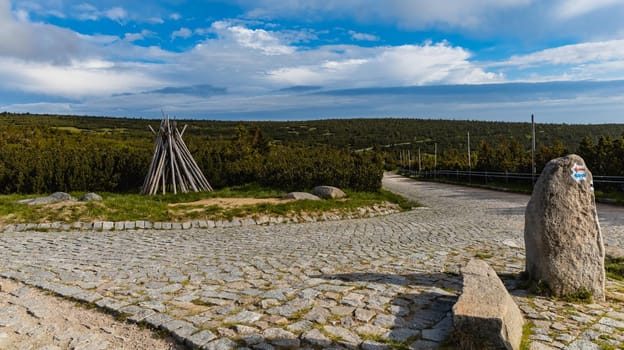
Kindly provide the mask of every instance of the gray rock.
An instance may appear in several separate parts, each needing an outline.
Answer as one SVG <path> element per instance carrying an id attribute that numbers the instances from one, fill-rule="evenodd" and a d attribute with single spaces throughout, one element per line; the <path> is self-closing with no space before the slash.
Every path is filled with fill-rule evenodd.
<path id="1" fill-rule="evenodd" d="M 453 308 L 454 336 L 462 349 L 519 349 L 521 340 L 524 321 L 522 314 L 494 270 L 485 261 L 478 259 L 472 259 L 462 270 L 464 284 L 461 295 Z"/>
<path id="2" fill-rule="evenodd" d="M 390 345 L 370 340 L 366 340 L 361 344 L 361 348 L 364 350 L 386 350 L 391 348 Z"/>
<path id="3" fill-rule="evenodd" d="M 263 331 L 263 336 L 272 344 L 279 347 L 284 348 L 290 348 L 294 349 L 299 348 L 300 344 L 299 340 L 295 334 L 280 328 L 270 328 Z"/>
<path id="4" fill-rule="evenodd" d="M 263 315 L 259 313 L 248 311 L 243 311 L 239 313 L 231 316 L 225 319 L 224 322 L 228 323 L 241 324 L 239 323 L 248 324 L 253 324 L 262 318 Z"/>
<path id="5" fill-rule="evenodd" d="M 215 339 L 216 337 L 211 331 L 207 330 L 203 330 L 201 331 L 196 333 L 186 338 L 186 343 L 192 348 L 199 348 L 202 346 Z"/>
<path id="6" fill-rule="evenodd" d="M 79 201 L 83 202 L 96 201 L 101 201 L 104 199 L 99 195 L 95 193 L 91 192 L 89 193 L 87 193 L 80 198 Z"/>
<path id="7" fill-rule="evenodd" d="M 56 192 L 52 194 L 49 197 L 56 199 L 59 201 L 65 201 L 67 200 L 71 201 L 75 201 L 76 199 L 69 194 L 64 192 Z"/>
<path id="8" fill-rule="evenodd" d="M 605 250 L 597 213 L 593 189 L 591 172 L 586 168 L 584 160 L 575 154 L 549 161 L 534 187 L 533 194 L 526 208 L 524 234 L 526 250 L 526 270 L 530 279 L 534 281 L 540 281 L 546 285 L 554 296 L 576 295 L 580 292 L 590 292 L 595 301 L 605 301 L 605 277 L 604 262 Z"/>
<path id="9" fill-rule="evenodd" d="M 62 201 L 75 201 L 76 199 L 67 193 L 61 192 L 56 192 L 46 197 L 41 197 L 29 199 L 20 200 L 17 202 L 21 204 L 34 205 L 40 205 L 56 203 Z"/>
<path id="10" fill-rule="evenodd" d="M 304 333 L 301 338 L 302 338 L 302 340 L 310 344 L 323 347 L 329 346 L 332 343 L 331 340 L 324 335 L 316 328 Z"/>
<path id="11" fill-rule="evenodd" d="M 600 346 L 586 340 L 577 340 L 565 348 L 565 350 L 600 350 L 601 348 Z"/>
<path id="12" fill-rule="evenodd" d="M 326 332 L 332 336 L 339 338 L 343 340 L 341 343 L 346 346 L 350 348 L 356 348 L 362 343 L 362 339 L 357 335 L 350 331 L 344 328 L 331 326 L 325 326 L 324 329 Z"/>
<path id="13" fill-rule="evenodd" d="M 282 198 L 286 199 L 303 200 L 321 200 L 321 198 L 313 194 L 308 193 L 304 192 L 292 192 L 287 194 Z"/>
<path id="14" fill-rule="evenodd" d="M 222 338 L 215 340 L 204 345 L 199 349 L 206 350 L 225 350 L 236 349 L 237 345 L 238 344 L 229 339 L 225 338 Z"/>
<path id="15" fill-rule="evenodd" d="M 318 186 L 313 188 L 312 193 L 313 194 L 321 198 L 326 199 L 334 199 L 346 197 L 346 195 L 341 189 L 331 186 Z"/>

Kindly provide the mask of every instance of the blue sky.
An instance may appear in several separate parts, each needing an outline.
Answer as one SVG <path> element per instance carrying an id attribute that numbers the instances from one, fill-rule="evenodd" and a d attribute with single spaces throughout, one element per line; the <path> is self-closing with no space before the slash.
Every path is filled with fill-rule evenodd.
<path id="1" fill-rule="evenodd" d="M 624 122 L 624 1 L 618 0 L 306 0 L 160 1 L 0 0 L 0 111 L 159 118 L 161 109 L 184 118 L 286 120 L 355 117 L 407 117 L 525 121 L 534 113 L 538 121 L 574 123 Z"/>

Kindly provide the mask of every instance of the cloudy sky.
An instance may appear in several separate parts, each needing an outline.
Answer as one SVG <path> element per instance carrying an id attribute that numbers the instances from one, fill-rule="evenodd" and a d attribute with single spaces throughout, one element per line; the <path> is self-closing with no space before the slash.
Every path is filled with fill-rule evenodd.
<path id="1" fill-rule="evenodd" d="M 525 121 L 534 113 L 538 121 L 575 123 L 624 122 L 624 1 L 618 0 L 261 0 L 210 1 L 206 0 L 113 1 L 109 0 L 0 0 L 0 111 L 159 118 L 161 109 L 179 117 L 219 119 L 260 119 L 289 120 L 345 117 L 409 117 Z"/>

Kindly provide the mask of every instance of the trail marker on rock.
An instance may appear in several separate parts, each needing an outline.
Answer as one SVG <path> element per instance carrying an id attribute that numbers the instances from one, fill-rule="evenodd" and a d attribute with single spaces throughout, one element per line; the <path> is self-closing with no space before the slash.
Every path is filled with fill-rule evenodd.
<path id="1" fill-rule="evenodd" d="M 554 297 L 589 295 L 596 301 L 604 301 L 605 276 L 604 263 L 605 249 L 598 219 L 593 188 L 592 174 L 587 168 L 583 159 L 577 155 L 570 155 L 551 160 L 545 167 L 534 188 L 532 196 L 526 208 L 524 237 L 526 250 L 526 269 L 529 279 L 546 285 Z"/>

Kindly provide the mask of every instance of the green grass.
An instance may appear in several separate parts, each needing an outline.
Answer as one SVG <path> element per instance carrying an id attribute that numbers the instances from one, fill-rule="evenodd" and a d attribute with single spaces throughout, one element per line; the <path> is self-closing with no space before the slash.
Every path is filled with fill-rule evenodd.
<path id="1" fill-rule="evenodd" d="M 607 277 L 620 281 L 624 281 L 624 258 L 620 257 L 621 258 L 614 258 L 606 257 L 605 260 L 605 268 Z"/>
<path id="2" fill-rule="evenodd" d="M 476 252 L 475 257 L 483 260 L 492 258 L 493 256 L 492 254 L 488 253 L 477 253 Z"/>
<path id="3" fill-rule="evenodd" d="M 370 334 L 360 334 L 361 339 L 366 341 L 367 340 L 374 341 L 379 343 L 386 344 L 390 349 L 401 350 L 405 350 L 409 349 L 409 342 L 416 339 L 411 339 L 405 342 L 400 342 L 385 338 L 381 336 Z"/>
<path id="4" fill-rule="evenodd" d="M 530 348 L 530 336 L 532 335 L 533 331 L 534 324 L 531 322 L 525 322 L 524 327 L 523 325 L 522 336 L 521 341 L 519 349 L 522 350 L 529 350 Z"/>
<path id="5" fill-rule="evenodd" d="M 576 292 L 572 294 L 566 295 L 561 298 L 564 301 L 571 303 L 580 303 L 587 304 L 592 302 L 593 300 L 593 296 L 591 291 L 583 289 L 581 289 Z"/>
<path id="6" fill-rule="evenodd" d="M 358 192 L 347 192 L 348 199 L 312 201 L 307 200 L 278 203 L 262 203 L 231 208 L 227 208 L 217 205 L 196 206 L 190 203 L 204 199 L 219 198 L 281 198 L 286 192 L 253 184 L 227 188 L 211 192 L 203 193 L 171 194 L 148 196 L 138 194 L 100 193 L 105 200 L 98 202 L 81 203 L 59 207 L 42 205 L 32 206 L 16 203 L 21 199 L 37 197 L 36 195 L 0 195 L 0 225 L 24 223 L 61 222 L 126 221 L 145 220 L 155 222 L 179 222 L 198 219 L 215 220 L 250 217 L 256 218 L 260 216 L 275 216 L 314 215 L 322 213 L 338 214 L 355 213 L 362 207 L 370 207 L 388 202 L 398 205 L 403 211 L 419 205 L 395 194 L 384 190 L 376 193 Z M 84 193 L 71 193 L 74 197 L 78 198 Z M 189 203 L 173 207 L 168 204 Z"/>

